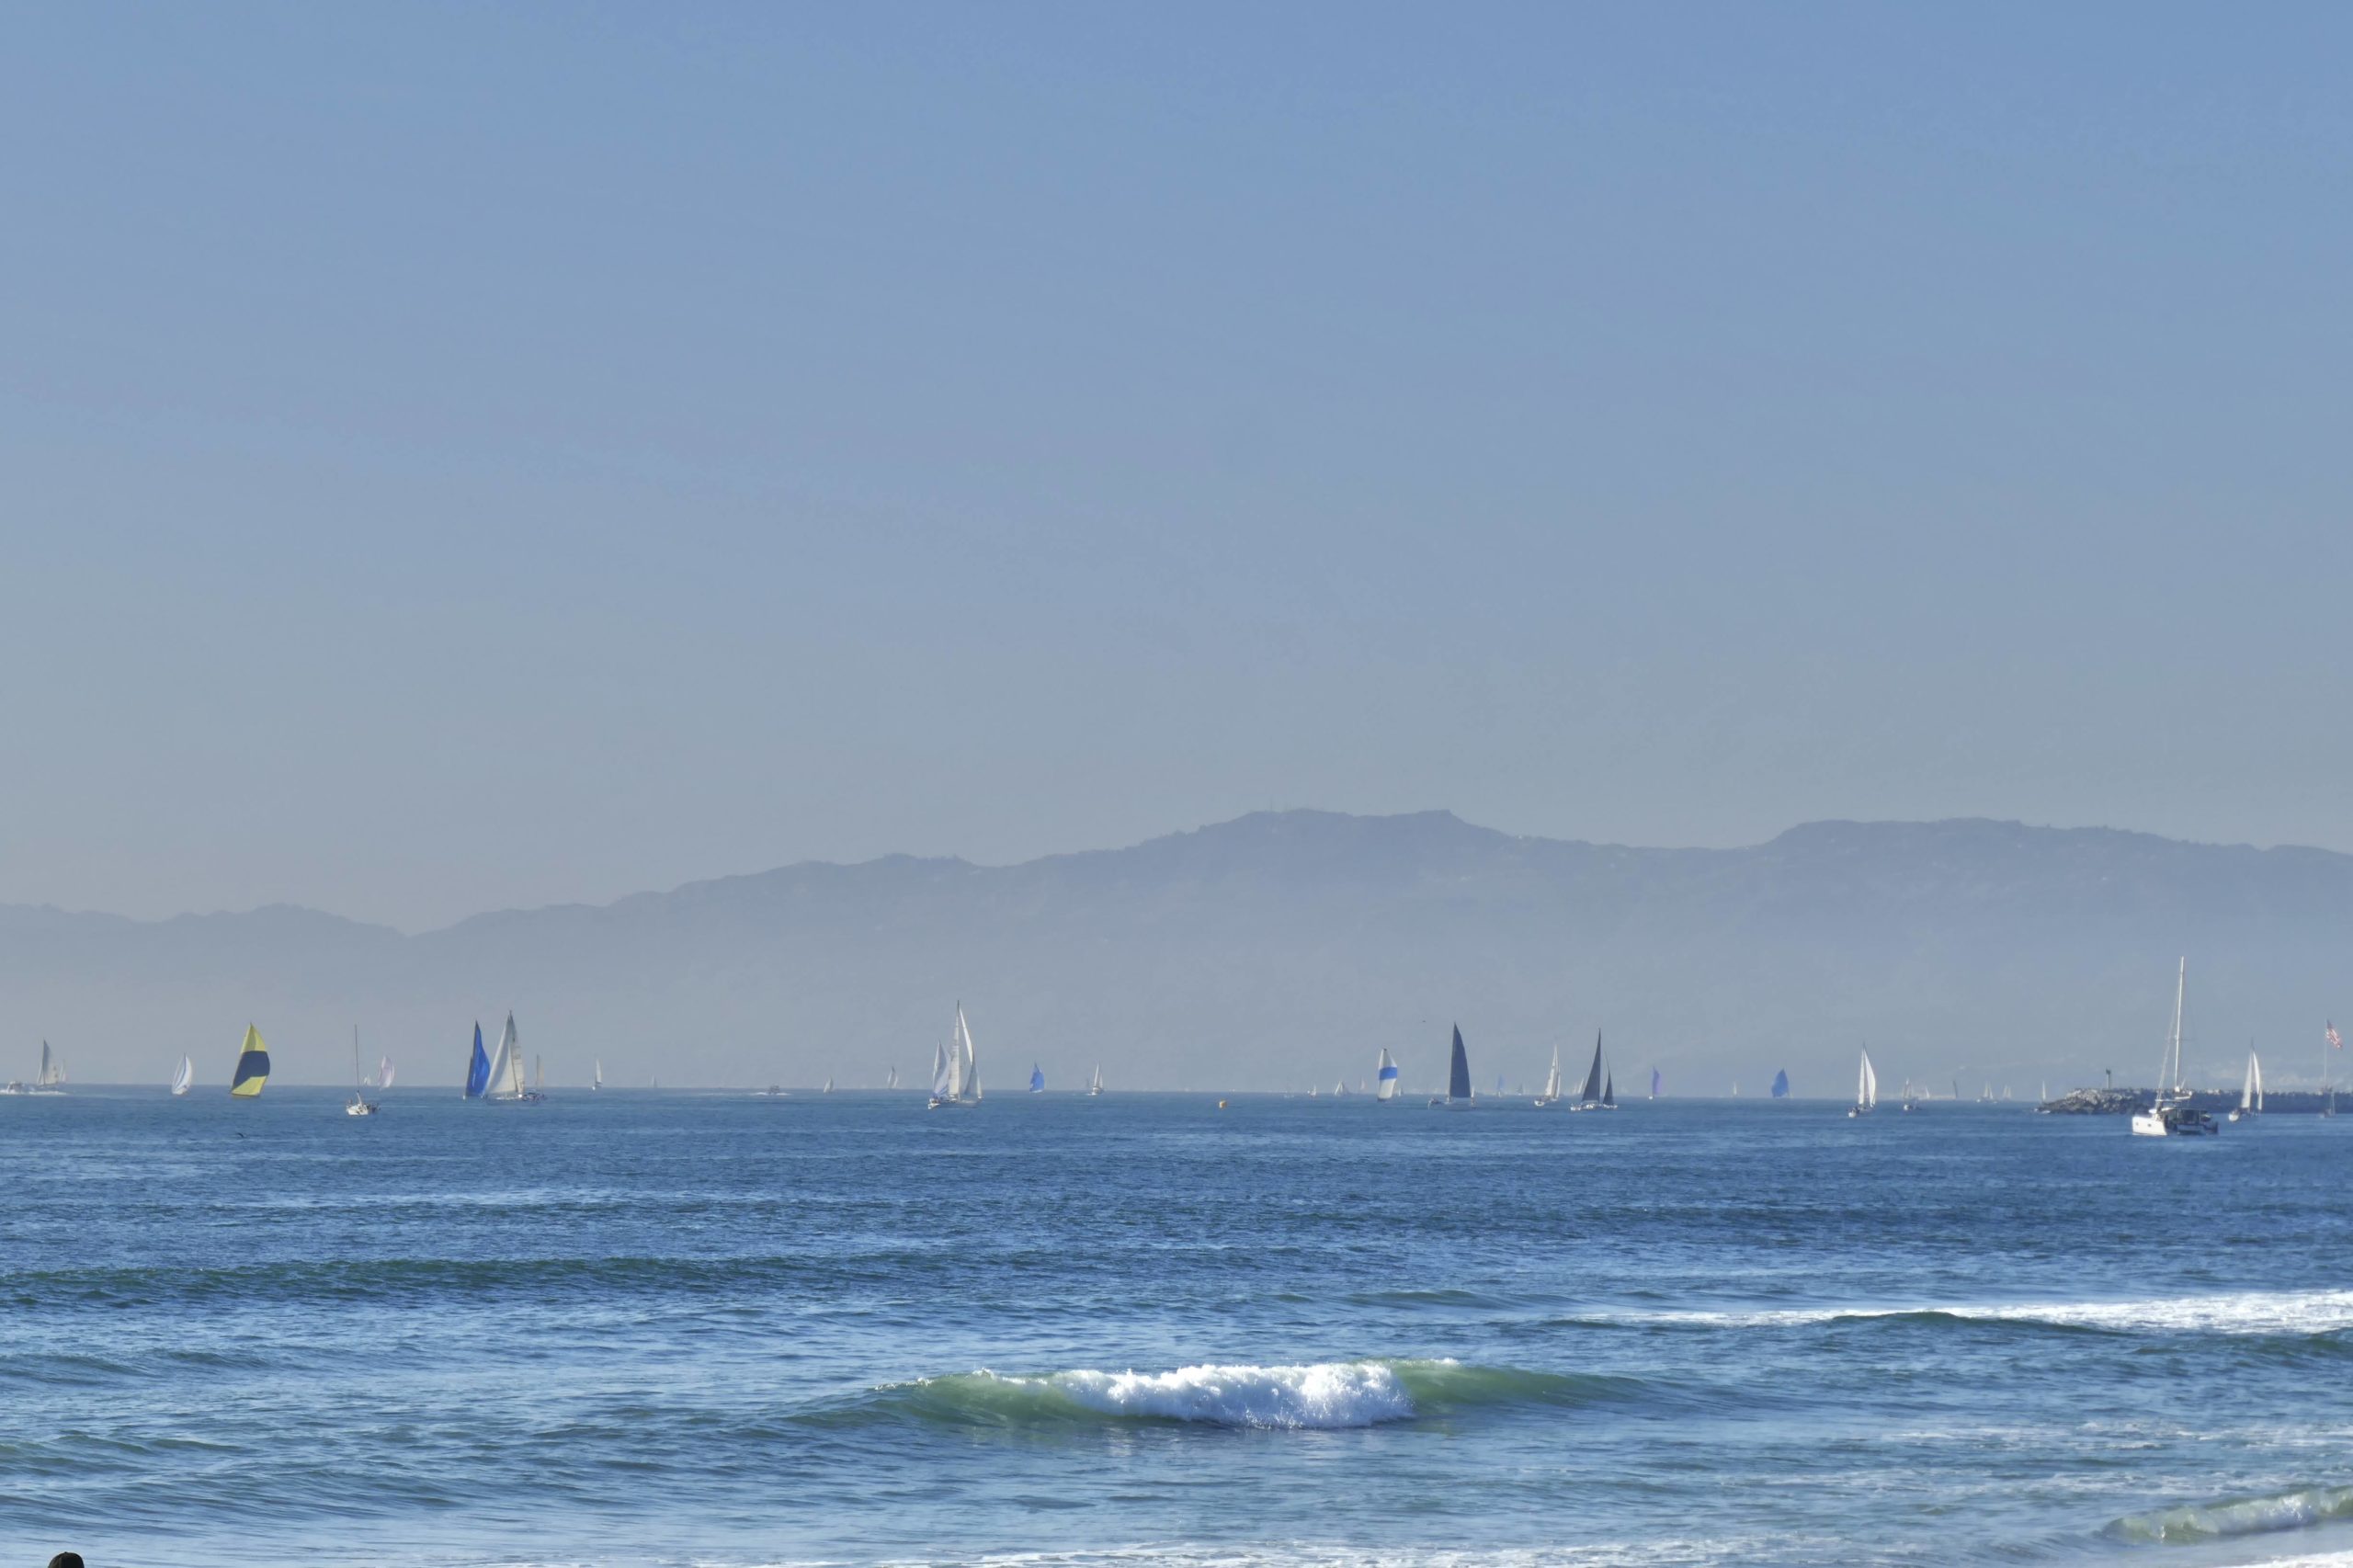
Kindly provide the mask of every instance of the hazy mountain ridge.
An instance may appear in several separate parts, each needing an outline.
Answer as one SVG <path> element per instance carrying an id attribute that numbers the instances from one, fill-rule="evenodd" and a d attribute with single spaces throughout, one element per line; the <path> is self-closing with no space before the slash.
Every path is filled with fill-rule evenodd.
<path id="1" fill-rule="evenodd" d="M 1626 1083 L 1657 1062 L 1674 1089 L 1711 1094 L 1788 1065 L 1802 1092 L 1838 1091 L 1868 1040 L 1888 1080 L 2008 1079 L 2014 1086 L 2150 1076 L 2168 1006 L 2174 956 L 2191 956 L 2192 1060 L 2208 1074 L 2235 1074 L 2249 1033 L 2263 1040 L 2275 1082 L 2317 1075 L 2321 1021 L 2353 994 L 2353 858 L 2323 850 L 2197 845 L 2111 829 L 2052 829 L 1974 819 L 1920 824 L 1808 823 L 1756 847 L 1659 850 L 1507 835 L 1438 812 L 1377 818 L 1304 811 L 1258 813 L 1121 849 L 1062 854 L 1004 868 L 899 856 L 852 865 L 811 862 L 591 904 L 492 912 L 416 937 L 290 906 L 151 921 L 0 905 L 0 1074 L 46 1034 L 81 1079 L 157 1080 L 184 1049 L 222 1077 L 246 1019 L 260 1024 L 288 1080 L 331 1081 L 346 1070 L 350 1028 L 402 1061 L 406 1082 L 455 1082 L 474 1018 L 494 1021 L 510 1006 L 558 1083 L 580 1080 L 595 1055 L 619 1083 L 878 1082 L 887 1063 L 917 1077 L 957 999 L 971 1009 L 988 1081 L 1009 1087 L 1035 1058 L 1065 1085 L 1102 1060 L 1115 1085 L 1257 1088 L 1357 1077 L 1386 1044 L 1416 1085 L 1435 1078 L 1448 1023 L 1461 1021 L 1482 1081 L 1535 1078 L 1556 1040 L 1578 1054 L 1605 1025 Z"/>

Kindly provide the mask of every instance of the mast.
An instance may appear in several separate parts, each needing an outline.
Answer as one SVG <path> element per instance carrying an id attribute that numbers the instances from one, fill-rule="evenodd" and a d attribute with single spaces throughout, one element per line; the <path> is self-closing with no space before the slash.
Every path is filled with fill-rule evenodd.
<path id="1" fill-rule="evenodd" d="M 2165 1062 L 2161 1062 L 2160 1080 L 2157 1092 L 2161 1103 L 2177 1096 L 2180 1069 L 2183 1014 L 2186 991 L 2186 956 L 2178 961 L 2177 1000 L 2167 1046 L 2167 1054 L 2170 1063 L 2169 1074 Z"/>

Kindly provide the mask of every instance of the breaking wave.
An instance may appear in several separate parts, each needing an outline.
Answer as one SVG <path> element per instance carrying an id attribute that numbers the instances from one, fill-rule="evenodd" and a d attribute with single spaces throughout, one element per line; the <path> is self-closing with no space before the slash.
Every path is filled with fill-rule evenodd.
<path id="1" fill-rule="evenodd" d="M 873 1391 L 870 1407 L 946 1424 L 1011 1426 L 1078 1426 L 1111 1421 L 1193 1423 L 1236 1428 L 1304 1430 L 1361 1427 L 1485 1406 L 1577 1404 L 1607 1397 L 1626 1380 L 1566 1377 L 1516 1369 L 1471 1366 L 1449 1360 L 1367 1360 L 1285 1365 L 1205 1364 L 1156 1372 L 1079 1369 L 1029 1376 L 981 1371 L 938 1377 Z"/>
<path id="2" fill-rule="evenodd" d="M 1742 1311 L 1681 1311 L 1638 1314 L 1616 1321 L 1655 1324 L 1711 1327 L 1789 1327 L 1887 1319 L 2012 1324 L 2126 1334 L 2207 1334 L 2257 1335 L 2330 1334 L 2353 1327 L 2353 1289 L 2280 1292 L 2247 1291 L 2174 1298 L 2098 1301 L 1831 1307 Z"/>
<path id="3" fill-rule="evenodd" d="M 2186 1506 L 2121 1517 L 2110 1523 L 2104 1533 L 2116 1540 L 2138 1543 L 2201 1541 L 2301 1528 L 2319 1524 L 2353 1518 L 2353 1487 L 2312 1487 L 2270 1495 L 2209 1504 Z"/>

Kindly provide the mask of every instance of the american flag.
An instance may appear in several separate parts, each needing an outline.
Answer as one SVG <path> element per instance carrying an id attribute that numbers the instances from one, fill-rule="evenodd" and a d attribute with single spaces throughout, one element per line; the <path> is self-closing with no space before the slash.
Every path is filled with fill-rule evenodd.
<path id="1" fill-rule="evenodd" d="M 2332 1021 L 2327 1024 L 2325 1030 L 2325 1038 L 2330 1048 L 2342 1049 L 2342 1042 L 2339 1033 L 2334 1027 Z"/>

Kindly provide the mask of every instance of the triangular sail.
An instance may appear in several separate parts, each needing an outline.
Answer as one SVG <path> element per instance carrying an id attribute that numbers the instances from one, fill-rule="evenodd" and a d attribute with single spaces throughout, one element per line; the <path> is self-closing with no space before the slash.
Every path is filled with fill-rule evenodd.
<path id="1" fill-rule="evenodd" d="M 1614 1108 L 1616 1104 L 1614 1096 L 1614 1074 L 1605 1079 L 1603 1093 L 1599 1103 L 1604 1107 Z"/>
<path id="2" fill-rule="evenodd" d="M 953 1052 L 949 1045 L 944 1044 L 936 1048 L 931 1091 L 934 1097 L 943 1099 L 951 1097 L 954 1085 Z"/>
<path id="3" fill-rule="evenodd" d="M 55 1056 L 48 1041 L 43 1040 L 41 1047 L 41 1064 L 36 1082 L 36 1087 L 56 1087 L 64 1082 L 61 1059 Z"/>
<path id="4" fill-rule="evenodd" d="M 1101 1065 L 1098 1062 L 1095 1069 L 1089 1086 L 1090 1095 L 1099 1096 L 1104 1093 L 1104 1083 Z"/>
<path id="5" fill-rule="evenodd" d="M 192 1085 L 194 1074 L 192 1059 L 185 1054 L 171 1084 L 171 1093 L 175 1096 L 186 1095 Z"/>
<path id="6" fill-rule="evenodd" d="M 1580 1095 L 1581 1103 L 1587 1105 L 1599 1105 L 1603 1085 L 1603 1053 L 1601 1031 L 1597 1030 L 1596 1046 L 1590 1068 Z"/>
<path id="7" fill-rule="evenodd" d="M 236 1097 L 254 1097 L 259 1095 L 265 1086 L 270 1065 L 265 1045 L 256 1028 L 249 1023 L 233 1076 L 232 1095 Z"/>
<path id="8" fill-rule="evenodd" d="M 1563 1084 L 1559 1045 L 1555 1044 L 1541 1097 L 1548 1102 L 1562 1098 Z"/>
<path id="9" fill-rule="evenodd" d="M 477 1020 L 474 1028 L 467 1075 L 462 1096 L 469 1099 L 480 1098 L 484 1096 L 490 1077 L 491 1064 L 483 1044 L 480 1025 Z"/>
<path id="10" fill-rule="evenodd" d="M 1874 1108 L 1877 1097 L 1877 1081 L 1875 1070 L 1866 1049 L 1861 1052 L 1859 1074 L 1858 1107 L 1866 1109 Z"/>
<path id="11" fill-rule="evenodd" d="M 1390 1052 L 1385 1047 L 1380 1051 L 1376 1074 L 1376 1100 L 1385 1101 L 1395 1097 L 1400 1090 L 1400 1072 Z"/>
<path id="12" fill-rule="evenodd" d="M 2254 1082 L 2255 1108 L 2258 1113 L 2263 1110 L 2264 1092 L 2262 1076 L 2259 1063 L 2251 1051 L 2250 1061 Z"/>
<path id="13" fill-rule="evenodd" d="M 1045 1082 L 1041 1065 L 1033 1062 L 1033 1069 L 1029 1086 L 1031 1093 L 1043 1093 Z"/>
<path id="14" fill-rule="evenodd" d="M 1660 1070 L 1654 1067 L 1651 1075 L 1650 1097 L 1654 1100 L 1658 1097 L 1661 1086 L 1661 1076 Z"/>
<path id="15" fill-rule="evenodd" d="M 1771 1098 L 1779 1098 L 1787 1097 L 1790 1092 L 1789 1081 L 1786 1070 L 1778 1070 L 1770 1088 Z"/>
<path id="16" fill-rule="evenodd" d="M 2244 1079 L 2240 1109 L 2245 1112 L 2260 1108 L 2260 1080 L 2259 1066 L 2256 1054 L 2251 1051 Z"/>
<path id="17" fill-rule="evenodd" d="M 601 1059 L 596 1059 L 593 1065 L 592 1089 L 601 1089 L 603 1079 L 601 1065 Z"/>
<path id="18" fill-rule="evenodd" d="M 528 1092 L 515 1017 L 511 1012 L 507 1015 L 489 1071 L 489 1097 L 495 1099 L 521 1099 Z"/>
<path id="19" fill-rule="evenodd" d="M 1452 1032 L 1449 1100 L 1468 1103 L 1472 1097 L 1472 1081 L 1467 1061 L 1467 1053 L 1459 1026 L 1455 1026 Z"/>
<path id="20" fill-rule="evenodd" d="M 388 1055 L 380 1056 L 379 1071 L 375 1086 L 381 1089 L 388 1089 L 392 1085 L 394 1075 L 394 1068 Z"/>
<path id="21" fill-rule="evenodd" d="M 958 1008 L 957 1026 L 960 1042 L 963 1096 L 977 1103 L 983 1096 L 977 1064 L 976 1051 L 968 1023 L 960 1004 Z"/>

